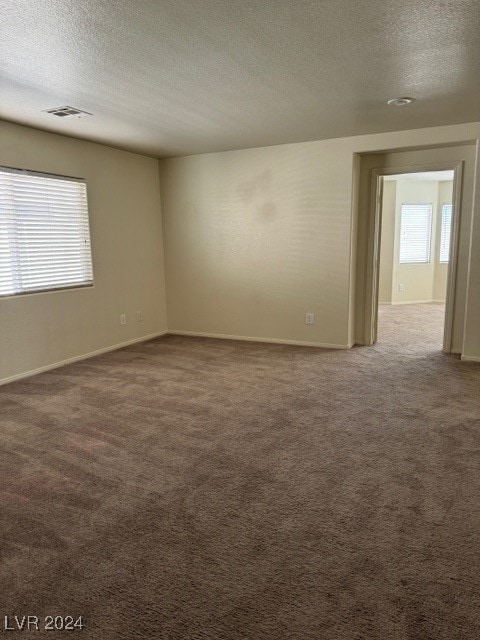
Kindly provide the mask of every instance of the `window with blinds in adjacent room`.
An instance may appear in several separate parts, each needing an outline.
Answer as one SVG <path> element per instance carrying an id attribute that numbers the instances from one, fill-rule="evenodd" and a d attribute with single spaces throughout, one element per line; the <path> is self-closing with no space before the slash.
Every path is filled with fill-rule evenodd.
<path id="1" fill-rule="evenodd" d="M 84 180 L 0 167 L 0 296 L 6 296 L 77 287 L 92 286 L 93 280 L 86 184 Z"/>
<path id="2" fill-rule="evenodd" d="M 440 248 L 440 263 L 448 263 L 450 259 L 450 244 L 451 234 L 452 212 L 452 203 L 447 203 L 442 205 L 441 225 Z"/>
<path id="3" fill-rule="evenodd" d="M 399 263 L 429 263 L 431 258 L 432 210 L 433 212 L 433 203 L 414 203 L 416 204 L 403 203 L 401 209 L 400 234 L 400 244 Z"/>

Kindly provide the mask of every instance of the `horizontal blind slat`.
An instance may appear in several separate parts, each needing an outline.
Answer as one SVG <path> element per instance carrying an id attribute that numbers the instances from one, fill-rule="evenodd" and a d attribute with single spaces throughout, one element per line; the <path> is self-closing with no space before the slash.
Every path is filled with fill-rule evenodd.
<path id="1" fill-rule="evenodd" d="M 91 285 L 93 280 L 86 186 L 84 181 L 5 169 L 0 168 L 0 295 L 8 295 L 75 286 Z"/>
<path id="2" fill-rule="evenodd" d="M 401 209 L 400 234 L 400 241 L 399 262 L 404 264 L 413 263 L 429 263 L 431 258 L 431 238 L 433 203 L 403 203 Z"/>

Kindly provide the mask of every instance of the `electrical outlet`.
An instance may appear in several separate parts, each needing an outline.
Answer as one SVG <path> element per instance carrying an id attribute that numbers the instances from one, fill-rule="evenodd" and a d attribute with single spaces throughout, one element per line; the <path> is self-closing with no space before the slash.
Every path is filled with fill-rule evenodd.
<path id="1" fill-rule="evenodd" d="M 127 323 L 127 321 L 126 314 L 121 314 L 120 317 L 120 324 L 122 325 L 126 325 Z"/>
<path id="2" fill-rule="evenodd" d="M 405 286 L 404 284 L 398 284 L 398 291 L 400 292 L 404 292 Z"/>
<path id="3" fill-rule="evenodd" d="M 136 321 L 138 322 L 142 322 L 143 320 L 143 312 L 141 311 L 137 311 L 136 314 Z"/>
<path id="4" fill-rule="evenodd" d="M 305 315 L 305 323 L 308 325 L 313 325 L 314 323 L 314 313 L 310 312 L 307 312 Z"/>

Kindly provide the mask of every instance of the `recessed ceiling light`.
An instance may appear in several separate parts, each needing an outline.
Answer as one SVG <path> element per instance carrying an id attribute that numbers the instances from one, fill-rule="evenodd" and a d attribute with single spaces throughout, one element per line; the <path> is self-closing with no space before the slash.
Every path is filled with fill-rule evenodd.
<path id="1" fill-rule="evenodd" d="M 414 98 L 406 97 L 402 97 L 400 98 L 396 98 L 389 100 L 388 100 L 387 104 L 391 106 L 404 106 L 410 104 L 415 101 Z"/>

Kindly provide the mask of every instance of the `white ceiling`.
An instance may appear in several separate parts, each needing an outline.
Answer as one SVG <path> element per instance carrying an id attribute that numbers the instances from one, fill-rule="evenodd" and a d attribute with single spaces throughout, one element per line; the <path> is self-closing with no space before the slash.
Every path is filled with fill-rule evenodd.
<path id="1" fill-rule="evenodd" d="M 393 175 L 385 176 L 383 180 L 390 181 L 406 180 L 425 181 L 449 181 L 454 179 L 454 170 L 445 170 L 443 171 L 429 171 L 410 173 L 397 174 Z"/>
<path id="2" fill-rule="evenodd" d="M 472 121 L 480 119 L 480 0 L 2 0 L 0 31 L 0 54 L 3 70 L 0 107 L 0 118 L 158 156 L 180 155 Z M 69 105 L 94 113 L 93 117 L 61 120 L 42 110 Z M 413 96 L 417 101 L 406 108 L 390 107 L 384 104 L 390 97 Z"/>

